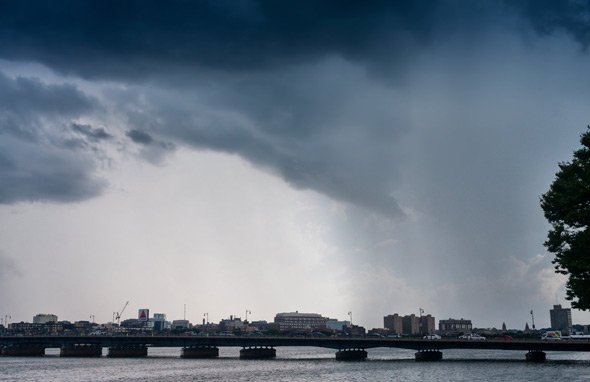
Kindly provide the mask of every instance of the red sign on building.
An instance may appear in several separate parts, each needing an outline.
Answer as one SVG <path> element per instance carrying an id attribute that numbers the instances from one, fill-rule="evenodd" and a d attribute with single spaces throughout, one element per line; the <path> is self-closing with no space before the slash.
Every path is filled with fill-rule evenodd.
<path id="1" fill-rule="evenodd" d="M 138 314 L 138 319 L 141 321 L 148 321 L 149 317 L 149 309 L 139 309 Z"/>

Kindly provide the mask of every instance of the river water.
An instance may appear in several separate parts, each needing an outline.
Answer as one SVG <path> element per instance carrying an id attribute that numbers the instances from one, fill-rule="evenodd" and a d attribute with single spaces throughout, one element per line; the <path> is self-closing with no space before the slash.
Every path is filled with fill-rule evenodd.
<path id="1" fill-rule="evenodd" d="M 543 364 L 533 364 L 524 362 L 525 351 L 443 350 L 444 358 L 441 362 L 426 363 L 414 361 L 414 351 L 395 349 L 369 349 L 369 360 L 359 362 L 339 362 L 334 360 L 334 350 L 315 348 L 279 347 L 275 360 L 242 360 L 238 358 L 239 348 L 220 348 L 220 358 L 211 360 L 179 359 L 180 348 L 150 348 L 148 357 L 143 359 L 79 358 L 60 358 L 57 349 L 48 349 L 45 357 L 32 358 L 18 357 L 0 357 L 0 381 L 80 382 L 85 381 L 235 381 L 438 381 L 590 381 L 590 354 L 569 352 L 547 352 L 548 361 Z"/>

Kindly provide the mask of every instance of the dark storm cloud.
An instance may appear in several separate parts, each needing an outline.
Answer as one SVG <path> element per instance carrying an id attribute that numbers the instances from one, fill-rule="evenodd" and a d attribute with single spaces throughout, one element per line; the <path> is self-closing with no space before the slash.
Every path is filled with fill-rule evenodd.
<path id="1" fill-rule="evenodd" d="M 3 2 L 0 6 L 0 57 L 13 60 L 36 60 L 61 71 L 81 74 L 88 77 L 101 76 L 132 77 L 151 74 L 153 70 L 166 71 L 183 66 L 201 66 L 228 69 L 254 69 L 303 61 L 334 54 L 364 61 L 374 56 L 391 63 L 405 55 L 401 50 L 416 41 L 428 41 L 433 15 L 439 4 L 431 1 L 378 1 L 366 2 L 344 1 L 309 1 L 287 2 L 242 0 L 238 1 L 195 1 L 191 2 L 131 1 L 62 1 L 55 3 L 32 1 Z"/>
<path id="2" fill-rule="evenodd" d="M 525 18 L 529 20 L 537 32 L 547 35 L 560 30 L 564 31 L 569 34 L 586 49 L 590 43 L 590 3 L 586 0 L 567 0 L 563 1 L 547 0 L 514 0 L 505 2 L 523 14 Z"/>
<path id="3" fill-rule="evenodd" d="M 147 128 L 151 138 L 239 155 L 245 159 L 277 174 L 295 187 L 316 190 L 331 197 L 390 215 L 399 215 L 401 210 L 390 193 L 396 169 L 388 164 L 395 160 L 395 144 L 404 130 L 405 120 L 397 115 L 404 107 L 396 104 L 397 96 L 388 89 L 367 80 L 365 72 L 342 60 L 335 59 L 315 65 L 307 65 L 287 71 L 273 71 L 230 78 L 205 79 L 195 84 L 194 89 L 154 90 L 142 93 L 140 97 L 127 93 L 120 96 L 125 102 L 117 102 L 121 113 L 129 116 L 129 123 L 143 133 Z M 201 88 L 209 90 L 200 93 Z"/>
<path id="4" fill-rule="evenodd" d="M 10 110 L 15 113 L 26 114 L 27 111 L 32 110 L 46 114 L 63 116 L 78 115 L 94 108 L 94 100 L 87 96 L 72 85 L 68 84 L 52 85 L 54 84 L 47 84 L 36 78 L 18 77 L 14 79 L 8 77 L 0 72 L 0 103 L 4 110 Z"/>
<path id="5" fill-rule="evenodd" d="M 67 144 L 67 127 L 73 119 L 92 112 L 97 108 L 96 101 L 87 96 L 72 85 L 48 85 L 37 79 L 20 77 L 13 79 L 0 72 L 0 204 L 13 203 L 20 201 L 49 200 L 65 202 L 84 199 L 97 195 L 104 186 L 103 182 L 91 175 L 95 167 L 87 152 L 72 151 Z"/>
<path id="6" fill-rule="evenodd" d="M 142 146 L 141 153 L 150 161 L 157 162 L 174 147 L 170 142 L 235 153 L 252 162 L 271 169 L 297 187 L 314 189 L 331 196 L 393 215 L 399 214 L 400 209 L 392 196 L 392 184 L 396 183 L 395 150 L 401 135 L 411 127 L 398 115 L 404 101 L 384 102 L 380 98 L 395 95 L 381 90 L 356 93 L 355 84 L 346 88 L 339 86 L 352 74 L 360 84 L 372 81 L 351 70 L 350 65 L 378 74 L 376 81 L 386 82 L 404 75 L 424 51 L 445 42 L 447 34 L 464 35 L 474 49 L 480 47 L 479 33 L 512 13 L 541 32 L 563 29 L 583 43 L 588 5 L 578 1 L 546 2 L 518 1 L 351 1 L 196 1 L 192 2 L 128 1 L 66 1 L 54 3 L 31 1 L 9 1 L 0 3 L 0 58 L 39 62 L 59 72 L 140 84 L 147 79 L 156 83 L 180 84 L 179 97 L 171 92 L 159 99 L 152 95 L 154 88 L 137 89 L 151 104 L 132 109 L 125 106 L 131 100 L 123 100 L 120 110 L 130 121 L 129 139 Z M 182 106 L 181 98 L 192 99 Z"/>
<path id="7" fill-rule="evenodd" d="M 165 158 L 176 149 L 176 146 L 172 143 L 154 139 L 151 135 L 144 131 L 137 129 L 133 129 L 126 132 L 126 136 L 130 138 L 135 143 L 141 146 L 139 153 L 141 157 L 153 164 L 158 165 L 162 164 Z M 153 118 L 153 116 L 145 116 L 148 118 Z"/>
<path id="8" fill-rule="evenodd" d="M 257 69 L 298 63 L 334 55 L 384 68 L 411 62 L 416 46 L 428 45 L 436 37 L 436 26 L 444 25 L 460 29 L 469 34 L 476 33 L 485 23 L 495 23 L 496 11 L 506 4 L 508 9 L 529 20 L 539 32 L 550 32 L 556 29 L 565 29 L 582 43 L 587 45 L 589 37 L 589 3 L 581 0 L 547 1 L 520 0 L 475 2 L 465 1 L 315 1 L 311 0 L 292 2 L 243 0 L 237 1 L 89 1 L 68 0 L 57 2 L 27 1 L 5 1 L 0 4 L 0 57 L 13 60 L 34 60 L 64 72 L 81 74 L 88 77 L 135 77 L 165 72 L 188 66 L 232 70 Z"/>
<path id="9" fill-rule="evenodd" d="M 20 77 L 12 79 L 0 72 L 0 134 L 12 134 L 26 140 L 39 140 L 39 120 L 41 116 L 51 118 L 73 118 L 90 111 L 95 107 L 93 100 L 71 85 L 50 85 L 42 83 L 39 79 Z"/>
<path id="10" fill-rule="evenodd" d="M 147 133 L 139 130 L 131 130 L 126 133 L 126 134 L 133 142 L 144 145 L 149 145 L 153 143 L 154 141 L 152 137 Z"/>

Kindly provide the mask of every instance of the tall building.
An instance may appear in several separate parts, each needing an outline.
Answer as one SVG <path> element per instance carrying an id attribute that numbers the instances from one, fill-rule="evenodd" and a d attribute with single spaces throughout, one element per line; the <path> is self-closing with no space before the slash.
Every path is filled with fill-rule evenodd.
<path id="1" fill-rule="evenodd" d="M 396 314 L 384 316 L 384 327 L 394 333 L 403 334 L 402 317 L 395 313 Z"/>
<path id="2" fill-rule="evenodd" d="M 408 335 L 415 335 L 420 333 L 420 318 L 418 317 L 414 314 L 410 315 L 407 315 L 402 318 L 402 333 Z"/>
<path id="3" fill-rule="evenodd" d="M 435 330 L 435 318 L 429 314 L 428 315 L 420 317 L 420 321 L 419 322 L 420 328 L 419 330 L 420 334 L 425 335 L 434 334 Z"/>
<path id="4" fill-rule="evenodd" d="M 279 330 L 302 330 L 325 329 L 328 318 L 316 313 L 301 313 L 297 312 L 283 313 L 277 313 L 274 319 L 274 323 L 278 325 Z"/>
<path id="5" fill-rule="evenodd" d="M 554 305 L 550 312 L 551 329 L 555 330 L 559 330 L 566 333 L 566 334 L 570 332 L 572 327 L 571 308 L 562 308 L 561 305 Z"/>
<path id="6" fill-rule="evenodd" d="M 447 320 L 439 320 L 439 330 L 441 334 L 460 333 L 472 332 L 472 325 L 471 320 L 463 319 L 464 318 L 458 319 L 454 319 L 450 318 Z"/>
<path id="7" fill-rule="evenodd" d="M 384 327 L 392 332 L 406 335 L 429 334 L 433 334 L 435 331 L 435 318 L 429 314 L 425 316 L 416 316 L 415 314 L 403 316 L 403 317 L 396 313 L 384 317 Z"/>

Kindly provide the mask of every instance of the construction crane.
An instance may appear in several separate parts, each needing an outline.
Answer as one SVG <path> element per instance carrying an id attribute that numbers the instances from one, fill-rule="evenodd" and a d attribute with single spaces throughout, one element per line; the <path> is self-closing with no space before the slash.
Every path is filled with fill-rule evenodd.
<path id="1" fill-rule="evenodd" d="M 114 312 L 113 315 L 113 321 L 117 321 L 116 322 L 119 326 L 120 322 L 120 319 L 122 315 L 129 303 L 129 301 L 127 301 L 124 305 L 120 312 Z"/>

